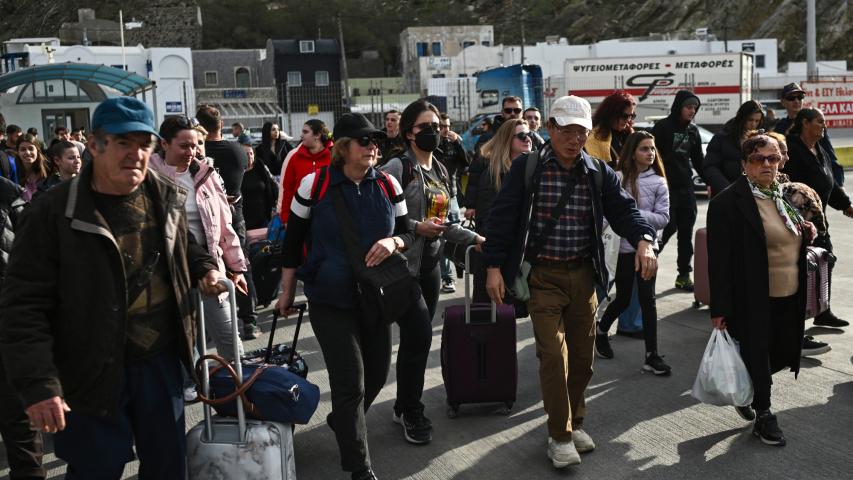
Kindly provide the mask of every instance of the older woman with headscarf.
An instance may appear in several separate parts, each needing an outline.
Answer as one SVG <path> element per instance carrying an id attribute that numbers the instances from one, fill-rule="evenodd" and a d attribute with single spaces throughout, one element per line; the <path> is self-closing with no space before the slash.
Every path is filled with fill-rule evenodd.
<path id="1" fill-rule="evenodd" d="M 712 199 L 709 206 L 707 223 L 712 322 L 715 328 L 728 329 L 733 338 L 739 341 L 741 354 L 754 385 L 754 398 L 751 406 L 736 407 L 739 415 L 746 420 L 755 420 L 753 434 L 769 445 L 785 446 L 786 439 L 770 409 L 772 374 L 786 368 L 798 374 L 804 326 L 806 295 L 806 247 L 816 234 L 813 224 L 803 219 L 784 199 L 776 177 L 782 157 L 777 141 L 764 134 L 745 140 L 741 149 L 744 175 Z"/>

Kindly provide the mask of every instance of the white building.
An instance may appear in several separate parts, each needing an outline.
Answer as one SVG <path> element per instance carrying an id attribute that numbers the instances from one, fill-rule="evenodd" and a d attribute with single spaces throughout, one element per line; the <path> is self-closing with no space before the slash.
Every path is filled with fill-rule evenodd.
<path id="1" fill-rule="evenodd" d="M 17 52 L 16 64 L 5 64 L 5 72 L 18 71 L 25 65 L 61 64 L 66 62 L 109 66 L 122 69 L 123 57 L 128 72 L 144 77 L 154 83 L 154 88 L 139 95 L 153 110 L 158 124 L 168 115 L 180 115 L 195 111 L 195 97 L 192 72 L 192 59 L 190 48 L 155 48 L 147 49 L 140 45 L 124 48 L 112 46 L 59 46 L 57 39 L 19 39 L 6 42 L 7 50 Z M 49 139 L 53 136 L 52 131 L 58 126 L 89 128 L 91 115 L 99 102 L 108 97 L 120 95 L 118 91 L 88 81 L 58 80 L 46 80 L 18 86 L 0 94 L 0 107 L 7 122 L 16 124 L 25 129 L 34 126 L 40 129 L 43 138 Z"/>

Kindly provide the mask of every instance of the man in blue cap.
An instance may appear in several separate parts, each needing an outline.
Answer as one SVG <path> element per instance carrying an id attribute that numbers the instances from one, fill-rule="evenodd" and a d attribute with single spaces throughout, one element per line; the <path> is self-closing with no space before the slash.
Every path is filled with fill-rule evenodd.
<path id="1" fill-rule="evenodd" d="M 23 401 L 32 429 L 53 434 L 56 455 L 68 463 L 67 479 L 120 478 L 126 463 L 134 458 L 133 445 L 140 460 L 140 478 L 185 478 L 186 454 L 181 365 L 191 366 L 194 335 L 190 290 L 195 280 L 203 294 L 219 293 L 217 263 L 189 236 L 184 208 L 186 192 L 147 169 L 157 133 L 152 112 L 143 102 L 129 96 L 104 100 L 94 112 L 89 146 L 93 159 L 78 176 L 43 194 L 25 211 L 18 225 L 0 300 L 0 353 L 9 381 Z"/>

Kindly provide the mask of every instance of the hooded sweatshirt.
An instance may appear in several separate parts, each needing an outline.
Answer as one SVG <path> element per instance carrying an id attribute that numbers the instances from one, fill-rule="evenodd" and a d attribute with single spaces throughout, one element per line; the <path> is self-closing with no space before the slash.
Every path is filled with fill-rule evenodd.
<path id="1" fill-rule="evenodd" d="M 322 167 L 329 165 L 331 160 L 331 152 L 332 142 L 328 141 L 324 149 L 317 153 L 311 153 L 308 148 L 301 143 L 289 159 L 289 160 L 283 168 L 281 201 L 279 211 L 280 217 L 282 224 L 286 224 L 290 211 L 291 203 L 302 178 Z"/>
<path id="2" fill-rule="evenodd" d="M 694 98 L 699 102 L 699 97 L 687 90 L 682 90 L 677 93 L 671 108 L 670 115 L 655 124 L 652 130 L 657 148 L 661 155 L 667 175 L 667 180 L 670 190 L 692 190 L 693 185 L 691 165 L 700 175 L 702 174 L 703 154 L 701 148 L 701 141 L 698 129 L 693 123 L 681 121 L 681 110 L 687 98 Z M 701 101 L 697 107 L 697 112 L 701 105 Z"/>

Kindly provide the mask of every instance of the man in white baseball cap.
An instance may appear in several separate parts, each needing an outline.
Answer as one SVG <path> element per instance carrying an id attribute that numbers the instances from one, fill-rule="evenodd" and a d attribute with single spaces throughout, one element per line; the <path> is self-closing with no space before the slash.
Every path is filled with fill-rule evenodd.
<path id="1" fill-rule="evenodd" d="M 592 125 L 590 103 L 581 97 L 565 96 L 556 100 L 551 107 L 547 125 L 550 141 L 542 148 L 513 163 L 493 204 L 491 218 L 500 219 L 489 224 L 484 247 L 484 259 L 488 267 L 486 287 L 491 298 L 498 303 L 504 302 L 506 286 L 518 311 L 528 310 L 534 327 L 544 408 L 548 415 L 548 457 L 557 469 L 580 463 L 580 453 L 592 451 L 596 445 L 583 428 L 585 412 L 584 392 L 591 378 L 594 342 L 595 285 L 607 286 L 608 278 L 601 235 L 605 217 L 616 233 L 636 247 L 636 268 L 646 280 L 656 273 L 657 263 L 652 247 L 656 232 L 642 217 L 633 200 L 622 190 L 616 172 L 582 151 Z"/>

